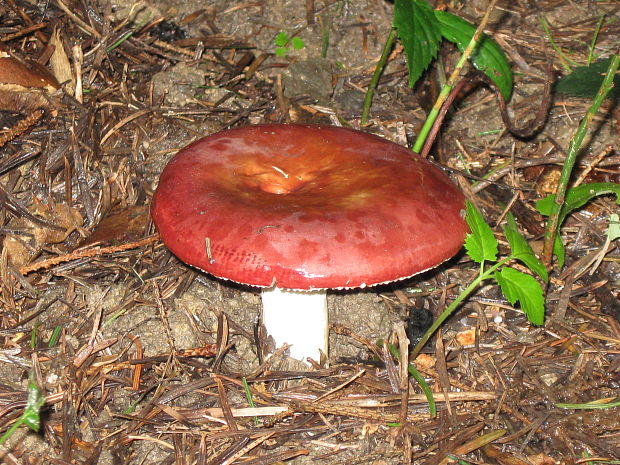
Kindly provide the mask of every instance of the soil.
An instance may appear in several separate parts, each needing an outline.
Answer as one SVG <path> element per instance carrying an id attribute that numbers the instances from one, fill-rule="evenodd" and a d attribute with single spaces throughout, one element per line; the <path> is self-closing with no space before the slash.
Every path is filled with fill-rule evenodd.
<path id="1" fill-rule="evenodd" d="M 408 415 L 402 416 L 399 363 L 375 343 L 382 339 L 398 345 L 397 329 L 428 314 L 436 315 L 470 283 L 478 269 L 463 252 L 434 270 L 405 281 L 377 288 L 329 293 L 330 357 L 320 366 L 309 367 L 279 352 L 268 358 L 269 341 L 259 329 L 260 299 L 256 290 L 212 278 L 176 260 L 157 238 L 147 210 L 161 170 L 180 148 L 203 136 L 232 127 L 265 122 L 295 122 L 345 125 L 411 146 L 437 91 L 437 71 L 426 72 L 422 82 L 410 90 L 402 45 L 396 43 L 377 88 L 367 126 L 360 123 L 364 96 L 392 23 L 393 3 L 375 0 L 272 0 L 146 1 L 129 4 L 105 0 L 9 2 L 0 6 L 0 39 L 14 56 L 47 61 L 55 48 L 63 50 L 69 76 L 41 121 L 0 149 L 0 427 L 3 432 L 22 414 L 31 378 L 46 397 L 38 433 L 21 426 L 0 449 L 3 464 L 69 463 L 82 464 L 202 463 L 441 464 L 460 458 L 471 463 L 574 463 L 589 456 L 620 461 L 618 407 L 601 410 L 569 410 L 556 405 L 617 398 L 620 379 L 620 313 L 617 309 L 620 268 L 615 240 L 596 271 L 584 257 L 603 247 L 610 213 L 619 212 L 613 197 L 600 197 L 569 217 L 561 231 L 568 250 L 566 268 L 554 267 L 546 298 L 547 321 L 541 329 L 530 325 L 520 309 L 505 301 L 495 285 L 484 286 L 440 329 L 441 337 L 429 343 L 415 363 L 438 399 L 438 415 L 431 418 L 418 383 L 410 383 Z M 543 218 L 534 210 L 535 200 L 554 191 L 564 153 L 590 101 L 556 94 L 544 130 L 531 140 L 518 140 L 505 131 L 490 91 L 479 88 L 460 100 L 444 125 L 433 153 L 495 227 L 508 203 L 534 247 L 541 248 Z M 618 48 L 620 10 L 615 2 L 500 2 L 488 29 L 507 51 L 516 78 L 510 113 L 520 123 L 531 118 L 541 103 L 548 60 L 558 72 L 567 73 L 538 20 L 542 14 L 552 27 L 553 37 L 570 62 L 584 63 L 599 16 L 607 13 L 594 50 L 603 56 Z M 609 100 L 593 121 L 576 171 L 586 182 L 619 181 L 618 112 Z M 490 188 L 474 188 L 470 183 L 506 162 L 513 164 Z M 488 3 L 479 0 L 451 11 L 478 24 Z M 304 47 L 276 54 L 275 36 L 281 32 L 303 39 Z M 454 47 L 445 43 L 439 58 L 448 71 L 458 58 Z M 3 111 L 2 126 L 13 127 L 22 116 Z M 526 168 L 525 161 L 547 157 L 550 161 Z M 244 381 L 259 411 L 250 411 Z M 55 27 L 60 41 L 48 46 Z"/>

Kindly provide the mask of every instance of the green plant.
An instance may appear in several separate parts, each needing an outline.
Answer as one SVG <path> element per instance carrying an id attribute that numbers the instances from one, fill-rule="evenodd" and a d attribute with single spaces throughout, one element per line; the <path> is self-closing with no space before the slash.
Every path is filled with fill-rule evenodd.
<path id="1" fill-rule="evenodd" d="M 430 387 L 420 372 L 416 369 L 414 365 L 410 363 L 408 366 L 408 372 L 411 377 L 414 378 L 422 390 L 426 397 L 429 405 L 429 409 L 430 417 L 432 418 L 436 417 L 437 411 L 436 404 L 434 398 L 433 393 Z M 392 344 L 388 343 L 387 346 L 391 354 L 396 360 L 400 360 L 400 353 L 398 349 Z"/>
<path id="2" fill-rule="evenodd" d="M 8 439 L 17 429 L 20 425 L 25 425 L 37 433 L 40 428 L 40 410 L 45 402 L 45 398 L 42 394 L 34 379 L 33 373 L 31 373 L 28 386 L 28 392 L 27 403 L 23 413 L 11 426 L 0 439 L 0 445 L 4 444 Z"/>
<path id="3" fill-rule="evenodd" d="M 468 201 L 466 207 L 466 219 L 471 231 L 466 239 L 465 246 L 468 255 L 472 260 L 480 265 L 480 271 L 476 277 L 441 314 L 423 336 L 413 350 L 411 354 L 411 359 L 415 358 L 432 335 L 459 306 L 469 296 L 485 281 L 494 280 L 498 283 L 502 292 L 508 301 L 513 305 L 518 302 L 531 324 L 542 325 L 544 321 L 544 305 L 543 290 L 540 284 L 533 276 L 506 265 L 510 262 L 519 261 L 544 282 L 548 280 L 547 272 L 542 262 L 537 258 L 528 242 L 519 232 L 514 217 L 509 213 L 507 217 L 507 222 L 503 229 L 512 253 L 498 261 L 498 243 L 490 227 L 476 208 Z"/>
<path id="4" fill-rule="evenodd" d="M 611 62 L 612 56 L 606 58 L 602 58 L 585 66 L 576 67 L 571 73 L 559 79 L 553 89 L 557 92 L 580 98 L 595 98 L 606 75 L 606 72 Z M 608 99 L 618 99 L 620 96 L 620 76 L 616 75 L 614 79 L 614 85 L 607 95 Z"/>
<path id="5" fill-rule="evenodd" d="M 291 37 L 284 30 L 276 35 L 274 40 L 275 50 L 275 55 L 279 57 L 285 56 L 291 49 L 296 50 L 302 50 L 305 46 L 304 40 L 299 37 L 295 36 Z"/>
<path id="6" fill-rule="evenodd" d="M 568 72 L 572 72 L 570 60 L 566 57 L 562 50 L 556 44 L 554 40 L 550 29 L 547 23 L 545 18 L 541 16 L 539 20 L 543 28 L 552 47 L 557 54 L 564 69 Z M 574 66 L 575 64 L 573 61 L 572 63 Z"/>
<path id="7" fill-rule="evenodd" d="M 559 258 L 560 242 L 557 238 L 559 228 L 567 214 L 575 208 L 584 204 L 588 199 L 579 205 L 567 210 L 568 206 L 566 200 L 568 186 L 577 157 L 590 124 L 605 98 L 613 87 L 614 77 L 620 66 L 620 55 L 613 55 L 611 59 L 604 79 L 596 96 L 574 135 L 571 139 L 564 164 L 558 182 L 556 193 L 550 203 L 548 214 L 548 220 L 545 232 L 543 255 L 543 261 L 546 266 L 550 266 L 554 252 L 558 256 L 560 266 L 563 266 L 564 260 Z"/>
<path id="8" fill-rule="evenodd" d="M 602 399 L 580 404 L 566 403 L 556 403 L 555 406 L 559 408 L 568 409 L 583 410 L 606 409 L 611 408 L 620 407 L 620 398 L 617 397 L 612 399 Z"/>
<path id="9" fill-rule="evenodd" d="M 476 27 L 470 23 L 455 15 L 444 11 L 433 10 L 425 0 L 396 0 L 395 4 L 393 24 L 403 45 L 407 59 L 409 74 L 409 85 L 413 87 L 423 72 L 437 55 L 441 41 L 445 39 L 455 44 L 463 53 L 476 33 Z M 495 41 L 486 35 L 482 34 L 469 58 L 474 66 L 485 73 L 492 80 L 498 85 L 505 100 L 509 100 L 512 90 L 512 75 L 508 61 L 502 50 Z"/>
<path id="10" fill-rule="evenodd" d="M 474 279 L 441 314 L 423 336 L 410 354 L 411 359 L 415 359 L 425 344 L 446 319 L 486 280 L 495 280 L 508 301 L 513 305 L 518 302 L 531 324 L 540 325 L 544 323 L 544 302 L 543 289 L 540 284 L 533 276 L 506 265 L 512 261 L 519 261 L 544 282 L 548 281 L 547 262 L 539 260 L 526 240 L 519 232 L 514 217 L 509 213 L 503 231 L 512 253 L 498 261 L 498 244 L 491 229 L 478 211 L 471 203 L 467 201 L 466 210 L 466 219 L 471 231 L 466 239 L 465 246 L 467 253 L 471 259 L 480 265 L 480 271 Z M 564 247 L 560 237 L 556 233 L 569 213 L 584 205 L 594 197 L 607 194 L 615 194 L 620 204 L 620 184 L 610 183 L 600 183 L 586 184 L 570 189 L 567 186 L 577 154 L 587 130 L 588 125 L 611 87 L 612 79 L 620 64 L 620 57 L 612 56 L 605 78 L 596 98 L 571 141 L 566 161 L 558 187 L 558 192 L 537 202 L 536 208 L 542 214 L 548 217 L 545 246 L 551 242 L 560 267 L 564 265 Z M 616 222 L 618 217 L 611 214 L 608 241 L 617 239 L 620 234 Z"/>
<path id="11" fill-rule="evenodd" d="M 147 15 L 146 17 L 131 30 L 126 32 L 110 46 L 106 50 L 108 53 L 111 52 L 118 47 L 124 42 L 134 35 L 138 31 L 149 21 L 151 15 Z"/>
<path id="12" fill-rule="evenodd" d="M 255 408 L 255 405 L 250 387 L 246 377 L 242 377 L 242 381 L 246 399 L 248 403 L 251 408 Z M 258 417 L 254 416 L 253 419 L 254 425 L 257 426 L 260 424 Z"/>
<path id="13" fill-rule="evenodd" d="M 561 226 L 568 214 L 584 205 L 592 199 L 597 196 L 609 194 L 615 194 L 617 198 L 617 202 L 620 203 L 620 184 L 612 183 L 592 183 L 581 185 L 577 187 L 567 190 L 562 207 L 558 212 L 557 229 Z M 556 205 L 556 195 L 552 194 L 540 200 L 536 203 L 536 208 L 542 215 L 550 217 Z M 560 268 L 564 266 L 565 258 L 565 254 L 564 245 L 559 235 L 555 235 L 553 247 L 553 252 L 557 259 Z"/>
<path id="14" fill-rule="evenodd" d="M 607 70 L 593 103 L 571 141 L 556 194 L 538 202 L 537 207 L 542 214 L 549 217 L 546 228 L 543 261 L 537 257 L 526 240 L 519 232 L 514 217 L 509 213 L 503 230 L 511 252 L 503 258 L 498 258 L 498 243 L 491 229 L 473 204 L 467 202 L 466 220 L 472 232 L 466 238 L 465 247 L 470 258 L 480 265 L 480 270 L 473 280 L 440 315 L 409 354 L 413 360 L 428 340 L 450 315 L 485 281 L 494 280 L 512 306 L 518 302 L 531 324 L 543 325 L 545 316 L 543 288 L 539 282 L 547 282 L 552 253 L 557 256 L 560 267 L 564 265 L 564 248 L 557 231 L 568 214 L 598 195 L 614 193 L 620 198 L 620 185 L 609 183 L 589 184 L 568 190 L 568 184 L 577 155 L 590 123 L 604 99 L 613 87 L 613 78 L 620 65 L 620 57 L 613 55 L 606 64 Z M 442 87 L 439 97 L 427 119 L 413 147 L 418 153 L 425 141 L 440 109 L 454 88 L 465 61 L 469 59 L 475 67 L 484 72 L 499 89 L 504 101 L 509 100 L 512 89 L 512 75 L 507 59 L 499 46 L 482 32 L 495 3 L 491 3 L 477 30 L 473 25 L 450 13 L 433 10 L 425 0 L 395 0 L 393 25 L 367 92 L 362 115 L 362 124 L 366 124 L 373 93 L 386 62 L 394 40 L 398 37 L 403 45 L 407 60 L 410 87 L 414 85 L 436 56 L 442 39 L 454 42 L 463 53 L 447 83 Z M 521 262 L 532 274 L 524 273 L 508 265 L 515 261 Z M 611 222 L 607 240 L 613 240 L 619 234 Z"/>
<path id="15" fill-rule="evenodd" d="M 398 36 L 404 48 L 407 61 L 410 87 L 414 85 L 436 56 L 442 39 L 455 43 L 463 53 L 449 81 L 442 88 L 440 97 L 433 108 L 435 115 L 430 114 L 425 126 L 421 131 L 413 148 L 414 151 L 419 151 L 440 107 L 454 85 L 466 60 L 470 59 L 474 66 L 485 73 L 498 87 L 505 100 L 509 100 L 512 89 L 512 74 L 507 60 L 501 48 L 492 39 L 481 32 L 488 19 L 488 13 L 478 28 L 457 16 L 447 12 L 433 10 L 426 0 L 396 0 L 394 8 L 393 28 L 387 38 L 383 53 L 367 92 L 362 115 L 362 124 L 366 124 L 373 93 L 394 40 Z"/>

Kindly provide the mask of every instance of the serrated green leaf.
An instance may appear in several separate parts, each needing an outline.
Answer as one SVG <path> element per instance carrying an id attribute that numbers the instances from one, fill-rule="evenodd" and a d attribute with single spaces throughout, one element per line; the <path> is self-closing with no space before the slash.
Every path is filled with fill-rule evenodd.
<path id="1" fill-rule="evenodd" d="M 508 213 L 507 218 L 507 222 L 503 229 L 507 240 L 508 241 L 514 258 L 520 261 L 527 266 L 530 270 L 538 275 L 543 281 L 548 282 L 548 274 L 544 265 L 536 256 L 533 250 L 528 242 L 520 233 L 514 217 L 511 213 Z"/>
<path id="2" fill-rule="evenodd" d="M 409 77 L 409 86 L 413 86 L 430 63 L 437 55 L 438 50 L 441 40 L 441 36 L 433 10 L 425 0 L 396 0 L 394 7 L 393 25 L 397 29 L 397 33 L 406 54 Z"/>
<path id="3" fill-rule="evenodd" d="M 466 222 L 468 223 L 471 233 L 466 236 L 465 245 L 467 253 L 471 259 L 478 263 L 485 261 L 496 261 L 498 250 L 498 244 L 490 227 L 485 221 L 481 214 L 471 202 L 466 201 Z"/>
<path id="4" fill-rule="evenodd" d="M 582 98 L 587 98 L 592 99 L 597 95 L 611 61 L 611 57 L 600 59 L 588 66 L 577 67 L 569 74 L 563 77 L 556 82 L 554 88 L 556 92 Z M 620 96 L 620 75 L 616 75 L 614 79 L 614 86 L 607 95 L 607 98 L 616 99 Z"/>
<path id="5" fill-rule="evenodd" d="M 470 60 L 475 67 L 486 74 L 498 87 L 505 100 L 509 101 L 512 91 L 513 81 L 512 72 L 506 56 L 501 48 L 493 39 L 486 35 L 482 35 L 477 47 L 470 58 Z M 442 11 L 433 11 L 438 21 L 438 26 L 440 31 L 444 38 L 456 44 L 460 51 L 463 52 L 471 40 L 476 31 L 476 27 L 467 21 L 448 12 Z"/>
<path id="6" fill-rule="evenodd" d="M 494 275 L 506 299 L 513 305 L 518 301 L 522 309 L 531 323 L 537 325 L 542 325 L 544 322 L 544 301 L 542 288 L 535 278 L 510 267 L 504 267 Z"/>
<path id="7" fill-rule="evenodd" d="M 279 33 L 275 36 L 274 43 L 277 47 L 282 47 L 286 46 L 289 41 L 289 37 L 287 33 L 283 31 Z"/>
<path id="8" fill-rule="evenodd" d="M 291 39 L 291 46 L 296 50 L 300 50 L 304 48 L 305 46 L 305 42 L 299 37 L 296 36 Z"/>

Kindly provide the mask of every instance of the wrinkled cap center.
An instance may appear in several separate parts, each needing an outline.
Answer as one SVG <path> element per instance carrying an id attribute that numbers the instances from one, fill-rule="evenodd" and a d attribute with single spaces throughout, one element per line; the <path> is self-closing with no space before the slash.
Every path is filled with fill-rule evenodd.
<path id="1" fill-rule="evenodd" d="M 316 174 L 310 173 L 303 169 L 292 169 L 274 164 L 269 166 L 254 166 L 245 173 L 246 178 L 245 183 L 248 186 L 254 186 L 264 192 L 279 195 L 286 195 L 298 191 L 310 182 L 315 179 Z"/>

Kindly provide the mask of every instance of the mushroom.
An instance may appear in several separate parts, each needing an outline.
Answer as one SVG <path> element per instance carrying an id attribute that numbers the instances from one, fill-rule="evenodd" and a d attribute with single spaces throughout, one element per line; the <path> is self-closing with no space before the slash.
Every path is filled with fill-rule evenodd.
<path id="1" fill-rule="evenodd" d="M 467 229 L 463 216 L 464 196 L 442 171 L 406 148 L 373 135 L 340 127 L 271 124 L 250 126 L 223 131 L 201 139 L 182 149 L 163 170 L 152 203 L 152 217 L 163 242 L 181 260 L 216 277 L 262 288 L 263 324 L 277 345 L 291 344 L 290 356 L 303 360 L 309 357 L 320 361 L 320 350 L 327 355 L 328 328 L 325 290 L 362 288 L 405 279 L 436 266 L 455 255 L 462 246 Z"/>
<path id="2" fill-rule="evenodd" d="M 0 147 L 12 139 L 24 132 L 41 118 L 45 110 L 51 108 L 49 94 L 55 92 L 60 86 L 54 77 L 44 66 L 32 61 L 23 62 L 0 50 L 0 111 L 10 111 L 24 114 L 25 116 L 17 125 L 0 136 Z"/>

